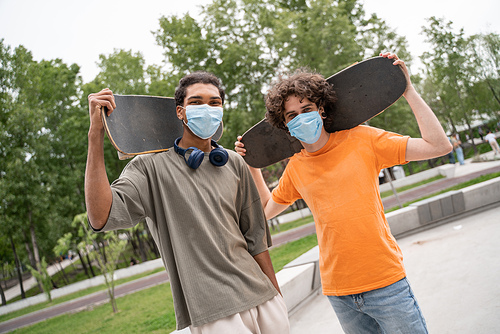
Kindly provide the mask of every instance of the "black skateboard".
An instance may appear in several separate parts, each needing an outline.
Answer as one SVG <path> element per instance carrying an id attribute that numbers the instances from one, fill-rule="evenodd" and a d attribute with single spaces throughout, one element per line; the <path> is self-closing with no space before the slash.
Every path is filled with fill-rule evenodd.
<path id="1" fill-rule="evenodd" d="M 165 151 L 174 146 L 174 140 L 183 135 L 183 127 L 182 122 L 177 118 L 175 102 L 174 98 L 133 95 L 115 95 L 116 108 L 108 117 L 103 107 L 102 118 L 106 132 L 111 142 L 118 152 L 120 159 L 127 159 L 139 154 L 153 153 L 158 152 Z M 213 138 L 216 142 L 221 136 L 223 127 L 222 123 Z"/>
<path id="2" fill-rule="evenodd" d="M 350 129 L 363 123 L 374 117 L 389 107 L 401 97 L 406 88 L 406 79 L 400 66 L 393 65 L 394 60 L 381 57 L 374 57 L 355 64 L 327 78 L 328 82 L 334 86 L 338 99 L 334 108 L 335 121 L 331 128 L 325 129 L 330 133 L 343 130 Z M 245 160 L 251 167 L 262 168 L 271 165 L 289 157 L 298 152 L 303 148 L 299 140 L 289 135 L 285 130 L 274 127 L 264 119 L 246 131 L 241 140 L 246 150 Z"/>

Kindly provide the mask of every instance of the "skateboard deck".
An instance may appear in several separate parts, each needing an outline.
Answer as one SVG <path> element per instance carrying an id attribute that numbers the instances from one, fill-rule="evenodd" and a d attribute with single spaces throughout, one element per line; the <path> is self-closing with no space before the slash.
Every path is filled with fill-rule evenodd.
<path id="1" fill-rule="evenodd" d="M 105 129 L 109 139 L 117 151 L 120 159 L 125 159 L 134 157 L 135 155 L 165 151 L 172 147 L 176 138 L 182 136 L 183 132 L 183 127 L 182 122 L 177 118 L 175 102 L 174 98 L 136 95 L 115 95 L 116 108 L 108 117 L 103 107 L 102 116 Z M 221 125 L 213 137 L 216 141 L 221 138 L 223 126 L 221 122 Z"/>
<path id="2" fill-rule="evenodd" d="M 406 79 L 400 66 L 393 66 L 393 60 L 382 57 L 375 57 L 354 64 L 327 78 L 328 82 L 334 86 L 338 99 L 334 108 L 334 122 L 331 128 L 326 129 L 329 133 L 350 129 L 363 123 L 379 114 L 396 102 L 402 95 L 406 88 Z M 243 134 L 241 141 L 245 146 L 246 151 L 245 160 L 252 167 L 261 168 L 271 165 L 287 158 L 300 151 L 303 147 L 299 140 L 289 135 L 285 130 L 276 128 L 263 119 Z"/>

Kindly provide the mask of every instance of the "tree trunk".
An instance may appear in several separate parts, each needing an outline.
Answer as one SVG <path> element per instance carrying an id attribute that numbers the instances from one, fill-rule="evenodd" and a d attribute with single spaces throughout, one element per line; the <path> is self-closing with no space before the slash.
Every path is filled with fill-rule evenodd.
<path id="1" fill-rule="evenodd" d="M 154 255 L 154 259 L 155 259 L 160 257 L 160 255 L 153 238 L 147 226 L 147 224 L 145 224 L 146 229 L 148 237 L 147 240 L 148 245 L 151 251 Z"/>
<path id="2" fill-rule="evenodd" d="M 86 252 L 86 257 L 88 265 L 89 263 L 89 268 L 93 278 L 94 277 L 96 276 L 93 269 L 92 263 L 89 257 L 88 252 Z"/>
<path id="3" fill-rule="evenodd" d="M 21 271 L 21 266 L 16 250 L 14 242 L 12 236 L 10 236 L 11 246 L 13 251 L 15 262 L 16 269 L 18 276 L 19 284 L 21 292 L 21 298 L 23 299 L 27 298 L 26 297 L 23 285 L 23 281 Z"/>
<path id="4" fill-rule="evenodd" d="M 132 245 L 133 255 L 136 258 L 140 258 L 140 255 L 137 243 L 134 236 L 135 236 L 135 232 L 132 233 L 128 231 L 126 231 L 127 236 L 130 243 Z"/>
<path id="5" fill-rule="evenodd" d="M 500 104 L 500 100 L 498 96 L 495 91 L 494 87 L 491 85 L 490 80 L 487 79 L 486 82 L 496 101 Z"/>
<path id="6" fill-rule="evenodd" d="M 66 285 L 70 284 L 69 283 L 69 281 L 66 274 L 63 266 L 62 265 L 62 261 L 60 261 L 59 263 L 59 267 L 60 266 L 64 281 L 65 281 Z"/>
<path id="7" fill-rule="evenodd" d="M 471 136 L 470 138 L 472 138 L 472 146 L 474 151 L 474 155 L 476 155 L 478 154 L 478 150 L 474 142 L 472 134 L 474 134 L 473 133 L 469 118 L 466 113 L 465 115 L 464 113 L 464 117 L 468 128 L 468 131 Z"/>
<path id="8" fill-rule="evenodd" d="M 139 245 L 139 249 L 141 261 L 144 262 L 148 260 L 147 255 L 147 253 L 143 239 L 140 235 L 138 230 L 136 230 L 135 235 L 138 241 Z"/>
<path id="9" fill-rule="evenodd" d="M 1 288 L 1 283 L 0 285 L 0 293 L 2 304 L 2 306 L 5 306 L 6 304 L 6 299 L 2 286 Z"/>
<path id="10" fill-rule="evenodd" d="M 26 249 L 30 263 L 31 267 L 36 268 L 36 261 L 35 261 L 33 253 L 29 244 L 29 239 L 24 230 L 22 230 L 22 231 L 24 238 L 24 245 Z"/>
<path id="11" fill-rule="evenodd" d="M 77 247 L 77 252 L 81 263 L 85 273 L 88 278 L 92 278 L 91 277 L 88 270 L 85 262 L 80 250 Z"/>
<path id="12" fill-rule="evenodd" d="M 32 219 L 32 213 L 30 210 L 28 215 L 30 226 L 29 224 L 30 229 L 30 233 L 31 241 L 33 249 L 33 257 L 35 262 L 35 266 L 32 266 L 42 275 L 43 275 L 39 253 L 39 251 L 35 232 L 35 228 Z M 42 282 L 41 282 L 37 280 L 41 292 L 45 292 Z"/>

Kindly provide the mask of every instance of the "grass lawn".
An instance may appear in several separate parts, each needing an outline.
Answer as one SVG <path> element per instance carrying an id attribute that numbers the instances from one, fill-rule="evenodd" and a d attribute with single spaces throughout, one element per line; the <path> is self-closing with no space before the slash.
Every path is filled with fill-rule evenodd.
<path id="1" fill-rule="evenodd" d="M 27 307 L 13 312 L 2 315 L 0 315 L 0 322 L 6 321 L 20 316 L 40 310 L 49 307 L 71 300 L 79 298 L 93 293 L 99 291 L 106 289 L 106 284 L 101 284 L 103 285 L 96 286 L 54 299 L 50 302 L 45 302 Z M 116 285 L 118 285 L 132 281 L 155 273 L 165 270 L 164 268 L 159 268 L 154 270 L 146 272 L 136 275 L 121 279 L 116 281 Z"/>
<path id="2" fill-rule="evenodd" d="M 175 316 L 173 306 L 173 301 L 169 284 L 166 283 L 121 297 L 117 299 L 118 313 L 114 314 L 109 303 L 91 308 L 87 310 L 76 313 L 59 316 L 34 325 L 16 330 L 11 333 L 50 333 L 54 334 L 71 332 L 71 334 L 90 333 L 110 334 L 121 333 L 169 333 L 175 330 Z M 281 270 L 283 266 L 295 258 L 317 245 L 316 235 L 315 234 L 272 249 L 270 255 L 274 265 L 275 271 Z"/>
<path id="3" fill-rule="evenodd" d="M 438 180 L 444 178 L 444 176 L 440 175 L 433 177 L 416 183 L 405 186 L 399 188 L 395 188 L 398 193 L 411 189 L 415 188 L 419 186 L 433 182 Z M 381 198 L 384 198 L 393 195 L 393 194 L 392 190 L 388 190 L 390 191 L 381 192 Z"/>
<path id="4" fill-rule="evenodd" d="M 30 313 L 74 299 L 91 294 L 98 291 L 105 290 L 107 286 L 103 285 L 97 286 L 54 299 L 52 302 L 45 302 L 27 307 L 4 315 L 0 315 L 0 322 L 6 321 Z M 279 268 L 274 266 L 276 272 L 282 269 L 284 265 L 314 246 L 314 245 L 304 250 L 303 245 L 298 241 L 293 242 L 287 248 L 288 255 L 282 253 L 278 256 L 273 257 L 273 253 L 279 252 L 279 247 L 270 251 L 271 257 L 273 259 L 273 263 L 278 262 L 279 264 Z M 289 230 L 309 223 L 313 221 L 312 215 L 289 223 L 280 224 L 280 232 L 273 230 L 271 234 L 275 234 Z M 144 277 L 164 270 L 164 268 L 159 268 L 154 270 L 119 280 L 115 283 L 118 285 Z"/>
<path id="5" fill-rule="evenodd" d="M 310 223 L 314 221 L 314 220 L 311 214 L 309 216 L 293 221 L 287 223 L 279 224 L 279 232 L 278 229 L 274 230 L 270 227 L 271 235 L 273 235 L 284 232 L 297 227 Z"/>
<path id="6" fill-rule="evenodd" d="M 273 248 L 269 251 L 275 272 L 280 271 L 285 265 L 304 253 L 316 246 L 318 244 L 316 234 L 313 234 L 277 247 Z"/>
<path id="7" fill-rule="evenodd" d="M 93 307 L 91 309 L 72 314 L 68 314 L 49 319 L 31 326 L 18 329 L 11 333 L 50 333 L 54 334 L 59 333 L 69 333 L 73 334 L 88 333 L 113 334 L 120 333 L 169 333 L 175 330 L 175 320 L 172 297 L 169 285 L 170 284 L 166 283 L 125 296 L 117 299 L 118 312 L 114 314 L 109 303 Z"/>

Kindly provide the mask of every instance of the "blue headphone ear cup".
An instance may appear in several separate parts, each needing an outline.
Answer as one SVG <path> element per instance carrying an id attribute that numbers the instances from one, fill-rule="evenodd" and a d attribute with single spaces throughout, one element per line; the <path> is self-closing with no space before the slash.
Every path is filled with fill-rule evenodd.
<path id="1" fill-rule="evenodd" d="M 209 156 L 209 159 L 212 164 L 219 167 L 223 166 L 227 163 L 228 159 L 228 154 L 225 149 L 218 148 L 214 148 L 211 152 Z"/>
<path id="2" fill-rule="evenodd" d="M 215 166 L 219 167 L 223 166 L 227 163 L 229 156 L 227 152 L 223 147 L 219 145 L 213 140 L 212 141 L 212 145 L 214 148 L 211 152 L 209 156 L 209 159 L 211 163 Z"/>
<path id="3" fill-rule="evenodd" d="M 179 141 L 183 137 L 178 137 L 174 142 L 174 148 L 175 152 L 182 156 L 189 167 L 195 169 L 199 167 L 202 162 L 204 158 L 204 152 L 203 152 L 195 147 L 189 147 L 188 149 L 184 149 L 178 146 Z M 186 152 L 191 151 L 191 152 L 186 160 Z"/>
<path id="4" fill-rule="evenodd" d="M 194 147 L 189 147 L 185 152 L 192 150 L 187 161 L 184 153 L 184 158 L 187 164 L 190 168 L 197 169 L 201 164 L 203 160 L 205 155 L 204 152 Z"/>

